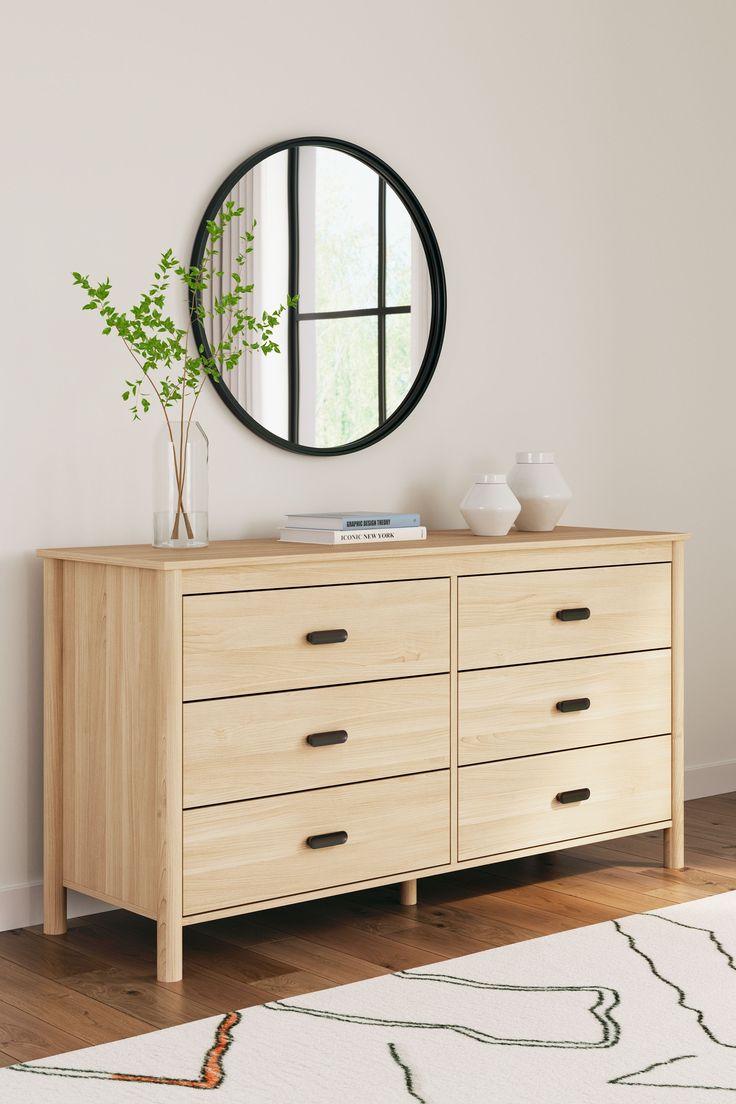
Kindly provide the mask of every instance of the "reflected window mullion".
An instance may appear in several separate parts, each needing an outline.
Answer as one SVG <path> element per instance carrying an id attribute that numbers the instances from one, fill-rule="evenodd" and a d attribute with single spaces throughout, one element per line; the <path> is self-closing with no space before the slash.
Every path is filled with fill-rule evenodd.
<path id="1" fill-rule="evenodd" d="M 386 183 L 383 177 L 379 177 L 378 186 L 378 236 L 377 276 L 378 336 L 377 341 L 378 363 L 378 424 L 382 425 L 386 419 L 386 317 L 385 313 L 386 303 Z"/>
<path id="2" fill-rule="evenodd" d="M 299 148 L 295 146 L 288 150 L 288 170 L 287 191 L 288 213 L 288 268 L 289 296 L 298 296 L 299 292 Z M 296 309 L 288 312 L 288 373 L 289 379 L 288 408 L 288 424 L 289 442 L 298 443 L 299 435 L 299 318 Z"/>

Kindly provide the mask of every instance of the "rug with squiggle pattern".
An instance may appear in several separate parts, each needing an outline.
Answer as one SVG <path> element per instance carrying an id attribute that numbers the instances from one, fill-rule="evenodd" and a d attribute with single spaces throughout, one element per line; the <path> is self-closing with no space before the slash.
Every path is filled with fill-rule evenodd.
<path id="1" fill-rule="evenodd" d="M 121 1041 L 0 1070 L 0 1104 L 183 1104 L 211 1093 L 213 1104 L 537 1104 L 715 1104 L 736 1099 L 736 892 L 488 951 L 426 967 L 260 1006 Z"/>

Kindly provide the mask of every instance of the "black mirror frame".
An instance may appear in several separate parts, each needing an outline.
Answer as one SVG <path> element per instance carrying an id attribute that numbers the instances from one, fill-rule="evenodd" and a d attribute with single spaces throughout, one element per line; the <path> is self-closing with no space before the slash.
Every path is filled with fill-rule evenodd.
<path id="1" fill-rule="evenodd" d="M 326 448 L 313 447 L 289 441 L 273 433 L 258 422 L 240 405 L 224 382 L 211 380 L 219 396 L 235 416 L 253 432 L 273 445 L 296 453 L 325 456 L 347 454 L 369 447 L 395 430 L 408 416 L 420 401 L 436 369 L 444 338 L 447 306 L 445 274 L 439 247 L 432 227 L 420 203 L 409 187 L 387 164 L 365 149 L 344 140 L 326 137 L 301 137 L 283 141 L 265 148 L 245 160 L 232 171 L 217 190 L 209 203 L 196 233 L 191 258 L 192 265 L 201 266 L 207 239 L 207 222 L 215 219 L 225 200 L 239 179 L 267 157 L 294 147 L 318 145 L 349 154 L 381 175 L 404 203 L 415 225 L 426 256 L 432 296 L 432 305 L 427 345 L 422 363 L 412 386 L 403 401 L 384 423 L 367 435 L 341 446 Z M 210 347 L 204 328 L 194 309 L 201 301 L 201 294 L 190 292 L 189 299 L 193 332 L 197 348 L 203 346 L 208 354 Z"/>

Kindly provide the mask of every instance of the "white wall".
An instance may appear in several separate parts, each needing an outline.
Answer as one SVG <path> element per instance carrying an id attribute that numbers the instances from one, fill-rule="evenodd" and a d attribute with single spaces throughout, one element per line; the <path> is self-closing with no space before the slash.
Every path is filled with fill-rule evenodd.
<path id="1" fill-rule="evenodd" d="M 40 872 L 41 579 L 35 546 L 150 540 L 150 440 L 155 424 L 131 425 L 118 393 L 128 368 L 123 350 L 100 337 L 67 273 L 73 268 L 112 278 L 121 303 L 137 293 L 161 250 L 171 244 L 186 257 L 201 210 L 226 171 L 243 156 L 280 138 L 309 133 L 343 136 L 376 151 L 413 185 L 434 224 L 446 264 L 449 293 L 448 333 L 439 369 L 420 407 L 396 433 L 368 451 L 338 459 L 299 458 L 264 444 L 234 420 L 210 390 L 200 411 L 212 444 L 211 526 L 215 537 L 270 534 L 283 512 L 349 504 L 420 509 L 432 527 L 462 524 L 456 506 L 474 471 L 510 465 L 515 447 L 554 447 L 577 496 L 566 520 L 597 525 L 689 529 L 696 535 L 688 548 L 688 760 L 692 793 L 736 789 L 734 641 L 734 324 L 736 253 L 736 6 L 729 0 L 455 0 L 301 1 L 118 0 L 114 3 L 41 0 L 5 14 L 3 175 L 3 381 L 0 636 L 0 887 L 22 887 L 0 899 L 0 923 L 21 923 L 32 914 Z"/>

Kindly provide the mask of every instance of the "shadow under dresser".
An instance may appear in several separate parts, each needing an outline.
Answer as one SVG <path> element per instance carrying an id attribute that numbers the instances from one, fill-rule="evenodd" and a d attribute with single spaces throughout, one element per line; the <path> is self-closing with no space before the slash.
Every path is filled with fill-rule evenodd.
<path id="1" fill-rule="evenodd" d="M 45 932 L 65 932 L 67 887 L 157 920 L 159 979 L 181 979 L 183 925 L 397 881 L 405 904 L 415 903 L 417 877 L 659 828 L 664 829 L 665 865 L 683 866 L 683 535 L 562 527 L 551 533 L 515 533 L 502 538 L 474 537 L 466 531 L 433 533 L 425 542 L 375 546 L 312 546 L 265 540 L 211 543 L 207 548 L 181 552 L 144 546 L 43 550 L 45 645 Z"/>

